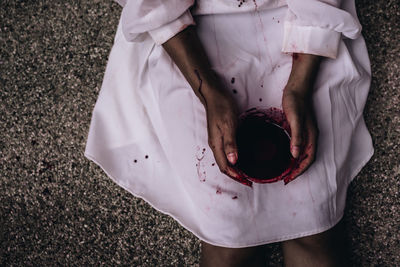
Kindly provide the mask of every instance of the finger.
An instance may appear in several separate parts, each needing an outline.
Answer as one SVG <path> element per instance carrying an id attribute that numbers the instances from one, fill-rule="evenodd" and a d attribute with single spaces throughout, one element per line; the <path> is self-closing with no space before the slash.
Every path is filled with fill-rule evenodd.
<path id="1" fill-rule="evenodd" d="M 311 165 L 315 160 L 315 157 L 317 149 L 318 134 L 318 130 L 314 122 L 311 118 L 307 118 L 305 123 L 306 127 L 306 137 L 307 137 L 303 154 L 301 156 L 302 160 L 300 164 L 298 172 L 296 176 L 298 176 L 305 172 Z"/>
<path id="2" fill-rule="evenodd" d="M 229 164 L 225 155 L 223 148 L 223 139 L 220 138 L 210 143 L 210 146 L 214 154 L 215 159 L 218 166 L 221 172 L 225 174 L 236 181 L 250 187 L 252 186 L 252 182 L 246 179 L 239 174 L 233 167 L 229 166 Z"/>
<path id="3" fill-rule="evenodd" d="M 238 159 L 238 153 L 237 148 L 235 134 L 235 130 L 237 130 L 233 127 L 228 127 L 228 128 L 224 130 L 224 134 L 223 139 L 224 150 L 227 160 L 233 165 L 235 165 Z"/>
<path id="4" fill-rule="evenodd" d="M 232 177 L 234 177 L 238 176 L 234 170 L 230 167 L 225 154 L 223 144 L 223 139 L 224 138 L 221 137 L 217 138 L 213 138 L 210 143 L 210 147 L 213 151 L 216 162 L 221 172 L 226 174 Z"/>
<path id="5" fill-rule="evenodd" d="M 303 140 L 303 116 L 298 113 L 299 112 L 294 112 L 288 116 L 288 120 L 291 132 L 291 137 L 290 148 L 292 155 L 294 158 L 298 158 L 300 154 Z"/>

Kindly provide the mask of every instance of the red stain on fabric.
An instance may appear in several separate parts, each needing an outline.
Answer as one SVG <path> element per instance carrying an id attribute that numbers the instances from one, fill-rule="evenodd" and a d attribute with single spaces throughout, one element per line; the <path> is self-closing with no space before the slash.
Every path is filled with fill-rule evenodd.
<path id="1" fill-rule="evenodd" d="M 216 194 L 222 194 L 222 192 L 221 188 L 217 187 L 216 192 Z"/>
<path id="2" fill-rule="evenodd" d="M 253 0 L 254 6 L 255 6 L 255 10 L 258 10 L 258 6 L 256 0 Z"/>
<path id="3" fill-rule="evenodd" d="M 206 171 L 202 168 L 204 168 L 204 163 L 202 162 L 205 156 L 205 150 L 207 149 L 203 148 L 201 151 L 201 154 L 200 152 L 200 148 L 198 147 L 197 149 L 198 151 L 196 155 L 197 162 L 196 164 L 196 168 L 198 176 L 200 182 L 205 182 L 206 180 Z"/>
<path id="4" fill-rule="evenodd" d="M 245 4 L 246 0 L 238 0 L 239 2 L 238 7 L 241 7 L 243 4 L 244 2 Z"/>

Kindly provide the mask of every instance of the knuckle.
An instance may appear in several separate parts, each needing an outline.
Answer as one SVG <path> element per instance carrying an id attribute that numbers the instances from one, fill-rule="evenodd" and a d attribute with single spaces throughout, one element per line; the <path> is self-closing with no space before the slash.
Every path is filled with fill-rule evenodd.
<path id="1" fill-rule="evenodd" d="M 227 149 L 231 149 L 231 150 L 236 148 L 236 144 L 232 141 L 227 141 L 229 142 L 225 142 L 225 148 Z"/>

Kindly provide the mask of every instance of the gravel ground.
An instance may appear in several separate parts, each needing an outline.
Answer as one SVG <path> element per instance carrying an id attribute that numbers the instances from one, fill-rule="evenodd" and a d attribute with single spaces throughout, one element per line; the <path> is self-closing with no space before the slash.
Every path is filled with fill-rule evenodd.
<path id="1" fill-rule="evenodd" d="M 98 166 L 84 158 L 83 153 L 93 107 L 98 95 L 121 9 L 117 4 L 103 0 L 39 1 L 2 0 L 0 12 L 0 82 L 1 89 L 0 122 L 1 135 L 0 144 L 1 174 L 0 189 L 0 266 L 106 265 L 153 266 L 190 266 L 198 264 L 199 241 L 170 218 L 157 212 L 142 200 L 135 198 L 112 182 Z M 377 1 L 358 0 L 357 6 L 371 58 L 373 74 L 371 90 L 365 111 L 365 117 L 375 145 L 375 155 L 350 186 L 345 221 L 353 266 L 400 266 L 399 202 L 400 152 L 399 59 L 400 9 L 397 0 Z M 282 257 L 278 245 L 271 245 L 271 266 L 282 266 Z"/>

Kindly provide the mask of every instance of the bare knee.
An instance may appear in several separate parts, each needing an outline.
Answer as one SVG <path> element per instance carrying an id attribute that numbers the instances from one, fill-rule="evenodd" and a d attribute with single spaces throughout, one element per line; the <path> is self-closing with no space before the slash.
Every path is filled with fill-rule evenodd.
<path id="1" fill-rule="evenodd" d="M 346 266 L 346 249 L 344 235 L 342 227 L 339 225 L 325 232 L 305 237 L 283 242 L 282 243 L 283 252 L 286 266 Z"/>
<path id="2" fill-rule="evenodd" d="M 212 267 L 214 266 L 223 267 L 260 266 L 265 266 L 265 251 L 264 247 L 260 246 L 256 247 L 238 248 L 230 248 L 220 247 L 214 246 L 204 242 L 201 242 L 201 267 Z"/>

